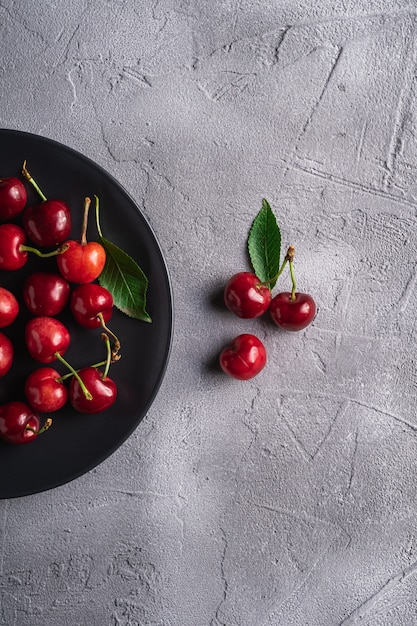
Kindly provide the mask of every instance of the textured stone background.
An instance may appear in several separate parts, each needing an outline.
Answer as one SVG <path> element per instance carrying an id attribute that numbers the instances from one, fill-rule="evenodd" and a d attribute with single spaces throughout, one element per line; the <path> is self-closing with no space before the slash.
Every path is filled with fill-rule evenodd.
<path id="1" fill-rule="evenodd" d="M 415 337 L 417 225 L 416 3 L 397 0 L 261 0 L 52 1 L 35 2 L 0 0 L 0 126 L 43 134 L 77 149 L 103 166 L 129 190 L 157 233 L 171 273 L 176 313 L 172 356 L 162 388 L 148 415 L 127 442 L 99 467 L 72 483 L 35 496 L 0 502 L 0 624 L 7 626 L 384 626 L 417 624 L 417 442 Z M 243 323 L 219 305 L 219 292 L 231 273 L 248 268 L 245 247 L 248 228 L 264 197 L 269 199 L 281 225 L 285 245 L 296 245 L 298 287 L 315 295 L 320 314 L 310 328 L 298 335 L 281 333 L 266 319 Z M 265 341 L 270 361 L 262 374 L 245 384 L 227 379 L 212 364 L 223 344 L 241 331 L 255 332 Z"/>

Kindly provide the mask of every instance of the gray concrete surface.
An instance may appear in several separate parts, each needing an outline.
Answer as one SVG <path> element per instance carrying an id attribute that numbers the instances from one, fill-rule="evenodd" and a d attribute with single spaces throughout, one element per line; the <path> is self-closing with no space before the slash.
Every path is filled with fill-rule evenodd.
<path id="1" fill-rule="evenodd" d="M 75 481 L 43 494 L 0 502 L 0 624 L 10 626 L 412 626 L 417 624 L 417 460 L 416 372 L 417 132 L 416 101 L 417 8 L 415 2 L 384 0 L 313 0 L 119 1 L 91 0 L 31 2 L 0 0 L 0 127 L 32 131 L 74 147 L 107 169 L 133 195 L 158 236 L 171 273 L 176 311 L 172 356 L 161 390 L 146 418 L 125 444 L 94 470 Z M 231 273 L 248 268 L 245 247 L 248 228 L 264 196 L 270 200 L 283 232 L 284 245 L 295 244 L 298 287 L 315 295 L 320 310 L 314 325 L 297 335 L 280 332 L 266 319 L 250 322 L 238 321 L 219 304 L 219 292 Z M 227 379 L 212 364 L 224 343 L 242 331 L 256 332 L 264 341 L 270 358 L 265 372 L 246 384 Z"/>

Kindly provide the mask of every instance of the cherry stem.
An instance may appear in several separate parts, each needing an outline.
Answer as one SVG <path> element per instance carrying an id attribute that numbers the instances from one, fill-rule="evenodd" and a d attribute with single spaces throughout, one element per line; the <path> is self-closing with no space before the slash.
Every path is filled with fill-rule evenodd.
<path id="1" fill-rule="evenodd" d="M 91 199 L 87 196 L 84 201 L 84 210 L 82 226 L 80 243 L 83 245 L 87 245 L 87 236 L 88 216 L 91 203 Z"/>
<path id="2" fill-rule="evenodd" d="M 289 268 L 292 284 L 292 289 L 290 299 L 292 301 L 296 300 L 296 282 L 294 272 L 293 261 L 295 254 L 295 250 L 293 246 L 289 246 L 289 247 L 287 251 L 286 258 L 288 260 L 289 264 Z"/>
<path id="3" fill-rule="evenodd" d="M 95 195 L 95 204 L 96 222 L 97 230 L 100 237 L 103 237 L 100 223 L 99 218 L 99 199 L 97 195 Z"/>
<path id="4" fill-rule="evenodd" d="M 269 279 L 265 281 L 258 283 L 258 286 L 268 286 L 272 283 L 276 282 L 283 272 L 288 262 L 290 263 L 290 271 L 292 279 L 294 294 L 295 292 L 295 281 L 293 272 L 292 265 L 293 258 L 295 254 L 295 249 L 291 244 L 287 251 L 286 255 L 282 264 L 279 270 L 276 275 Z"/>
<path id="5" fill-rule="evenodd" d="M 43 201 L 46 201 L 47 199 L 46 197 L 34 179 L 33 179 L 26 166 L 26 160 L 25 160 L 22 167 L 22 174 L 27 181 L 31 184 Z"/>
<path id="6" fill-rule="evenodd" d="M 59 352 L 55 352 L 55 357 L 66 366 L 75 377 L 77 380 L 82 390 L 84 395 L 87 400 L 91 400 L 93 399 L 92 395 L 88 390 L 85 385 L 78 373 L 63 357 Z"/>
<path id="7" fill-rule="evenodd" d="M 52 418 L 47 418 L 44 424 L 41 429 L 37 430 L 33 428 L 28 425 L 26 425 L 25 430 L 29 430 L 37 435 L 43 434 L 42 433 L 49 429 L 52 424 Z"/>
<path id="8" fill-rule="evenodd" d="M 119 360 L 121 355 L 117 355 L 121 348 L 121 344 L 120 341 L 116 335 L 110 330 L 106 324 L 102 313 L 101 312 L 97 314 L 102 327 L 113 339 L 114 343 L 113 349 L 111 354 L 112 358 L 112 360 Z"/>
<path id="9" fill-rule="evenodd" d="M 57 379 L 60 382 L 62 382 L 71 377 L 74 375 L 72 372 L 68 372 L 68 373 L 61 376 L 59 377 L 61 378 Z M 90 366 L 90 367 L 97 368 L 103 366 L 105 366 L 107 362 L 107 359 L 91 365 Z M 78 374 L 78 372 L 81 370 L 76 370 Z"/>
<path id="10" fill-rule="evenodd" d="M 106 333 L 102 333 L 101 337 L 104 342 L 105 342 L 107 351 L 107 357 L 106 361 L 105 368 L 102 375 L 102 380 L 105 380 L 108 374 L 112 360 L 112 353 L 110 340 L 107 334 Z"/>
<path id="11" fill-rule="evenodd" d="M 69 245 L 65 243 L 54 250 L 50 252 L 43 252 L 33 247 L 22 244 L 19 246 L 19 250 L 33 253 L 42 258 L 47 258 L 59 255 L 65 252 L 69 247 Z"/>

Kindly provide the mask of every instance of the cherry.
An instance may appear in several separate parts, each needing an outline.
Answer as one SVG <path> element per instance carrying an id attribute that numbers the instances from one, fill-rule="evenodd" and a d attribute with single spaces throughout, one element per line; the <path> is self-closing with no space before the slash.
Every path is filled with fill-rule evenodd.
<path id="1" fill-rule="evenodd" d="M 297 292 L 293 293 L 287 292 L 280 292 L 272 300 L 270 306 L 270 313 L 273 320 L 278 326 L 288 331 L 299 331 L 305 328 L 314 320 L 316 313 L 316 305 L 314 299 L 309 294 Z"/>
<path id="2" fill-rule="evenodd" d="M 35 412 L 25 403 L 18 401 L 12 401 L 5 404 L 0 407 L 0 437 L 10 443 L 21 444 L 29 443 L 33 441 L 42 433 L 49 428 L 52 423 L 52 419 L 48 418 L 41 429 L 40 424 L 40 416 Z"/>
<path id="3" fill-rule="evenodd" d="M 14 177 L 7 177 L 3 178 L 0 178 L 0 221 L 7 221 L 19 215 L 23 210 L 26 204 L 27 198 L 27 193 L 24 184 L 18 179 Z"/>
<path id="4" fill-rule="evenodd" d="M 228 346 L 224 348 L 220 354 L 219 360 L 222 370 L 231 377 L 242 380 L 247 380 L 252 378 L 258 374 L 264 367 L 266 363 L 266 350 L 262 342 L 255 336 L 251 334 L 241 334 L 234 339 Z"/>
<path id="5" fill-rule="evenodd" d="M 26 241 L 26 235 L 23 229 L 17 225 L 9 223 L 0 225 L 0 270 L 18 270 L 26 264 L 28 257 L 28 252 L 24 245 Z"/>
<path id="6" fill-rule="evenodd" d="M 70 402 L 74 409 L 81 412 L 91 414 L 101 412 L 108 408 L 115 402 L 117 395 L 117 387 L 113 380 L 106 375 L 102 375 L 98 369 L 94 367 L 88 367 L 81 369 L 78 373 L 79 377 L 91 394 L 92 399 L 87 399 L 81 387 L 78 379 L 74 377 L 71 381 L 69 391 L 69 396 Z"/>
<path id="7" fill-rule="evenodd" d="M 271 300 L 271 293 L 270 288 L 266 285 L 261 283 L 257 276 L 249 272 L 240 272 L 231 277 L 224 289 L 224 298 L 225 304 L 229 310 L 241 318 L 249 319 L 259 317 L 267 310 Z"/>
<path id="8" fill-rule="evenodd" d="M 7 336 L 0 332 L 0 378 L 6 375 L 12 366 L 14 354 L 14 350 L 13 345 L 11 341 Z"/>
<path id="9" fill-rule="evenodd" d="M 28 276 L 23 287 L 23 299 L 29 311 L 35 315 L 54 316 L 58 314 L 65 308 L 70 296 L 70 285 L 59 273 L 35 272 Z"/>
<path id="10" fill-rule="evenodd" d="M 113 296 L 107 289 L 95 283 L 84 284 L 79 285 L 72 291 L 70 303 L 70 307 L 76 321 L 82 326 L 88 328 L 97 328 L 103 325 L 103 319 L 106 324 L 111 319 L 113 308 Z"/>
<path id="11" fill-rule="evenodd" d="M 49 363 L 57 359 L 64 354 L 68 347 L 70 342 L 70 335 L 68 330 L 64 324 L 56 318 L 48 316 L 38 316 L 28 321 L 25 330 L 25 338 L 27 347 L 30 355 L 39 362 L 44 363 Z"/>
<path id="12" fill-rule="evenodd" d="M 68 390 L 62 381 L 60 373 L 52 367 L 44 367 L 36 370 L 31 373 L 26 380 L 24 388 L 24 392 L 28 403 L 34 411 L 43 412 L 50 412 L 57 411 L 65 405 L 68 399 Z"/>
<path id="13" fill-rule="evenodd" d="M 10 325 L 16 318 L 18 314 L 19 310 L 19 305 L 17 300 L 13 293 L 6 289 L 7 288 L 0 287 L 0 329 Z"/>
<path id="14" fill-rule="evenodd" d="M 103 270 L 106 258 L 105 248 L 99 243 L 94 241 L 87 242 L 86 234 L 87 228 L 88 213 L 91 202 L 90 198 L 86 198 L 84 206 L 84 215 L 81 238 L 80 241 L 68 240 L 65 242 L 67 249 L 62 253 L 57 256 L 57 262 L 58 268 L 63 277 L 70 282 L 82 284 L 89 283 L 95 280 Z"/>
<path id="15" fill-rule="evenodd" d="M 53 247 L 64 242 L 69 237 L 72 226 L 71 213 L 67 204 L 61 200 L 54 199 L 48 200 L 32 177 L 27 169 L 25 160 L 22 169 L 22 173 L 26 179 L 35 189 L 43 201 L 39 204 L 28 207 L 24 212 L 23 217 L 23 226 L 26 233 L 30 240 L 40 247 Z"/>
<path id="16" fill-rule="evenodd" d="M 32 242 L 42 248 L 52 247 L 62 243 L 69 237 L 72 226 L 70 209 L 65 202 L 55 199 L 46 200 L 39 204 L 27 207 L 23 214 L 23 226 L 27 235 Z"/>

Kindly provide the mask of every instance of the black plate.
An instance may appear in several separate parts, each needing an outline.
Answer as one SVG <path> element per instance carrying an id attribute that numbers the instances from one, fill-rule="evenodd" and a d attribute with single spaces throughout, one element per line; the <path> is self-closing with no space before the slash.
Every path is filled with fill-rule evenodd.
<path id="1" fill-rule="evenodd" d="M 64 199 L 71 208 L 73 220 L 72 238 L 79 239 L 81 227 L 84 196 L 100 197 L 100 215 L 103 234 L 133 257 L 148 277 L 147 310 L 152 318 L 151 324 L 130 318 L 116 310 L 108 325 L 119 336 L 122 346 L 122 359 L 111 366 L 110 375 L 118 386 L 118 397 L 114 406 L 99 414 L 85 416 L 66 406 L 54 415 L 52 428 L 27 445 L 14 445 L 0 440 L 1 471 L 0 476 L 0 498 L 8 498 L 37 493 L 63 484 L 80 476 L 99 464 L 117 449 L 133 432 L 149 409 L 161 384 L 169 357 L 172 333 L 172 294 L 166 265 L 155 235 L 133 200 L 114 178 L 92 161 L 76 151 L 46 138 L 22 132 L 0 129 L 0 177 L 20 176 L 22 163 L 26 159 L 29 170 L 47 197 Z M 0 285 L 13 290 L 20 302 L 20 312 L 14 324 L 1 330 L 14 341 L 16 354 L 12 369 L 0 381 L 0 403 L 10 400 L 24 399 L 23 388 L 25 379 L 29 372 L 41 366 L 29 357 L 24 342 L 24 326 L 30 315 L 26 310 L 21 297 L 21 290 L 24 279 L 33 269 L 56 270 L 55 259 L 42 259 L 30 254 L 29 264 L 16 272 L 0 272 Z M 70 311 L 66 310 L 59 317 L 71 330 L 71 344 L 64 357 L 77 369 L 101 360 L 105 355 L 99 332 L 83 329 L 72 320 Z M 93 210 L 90 216 L 88 235 L 91 240 L 97 237 Z M 38 203 L 39 197 L 27 183 L 28 204 Z M 63 367 L 55 361 L 52 366 L 64 373 Z"/>

